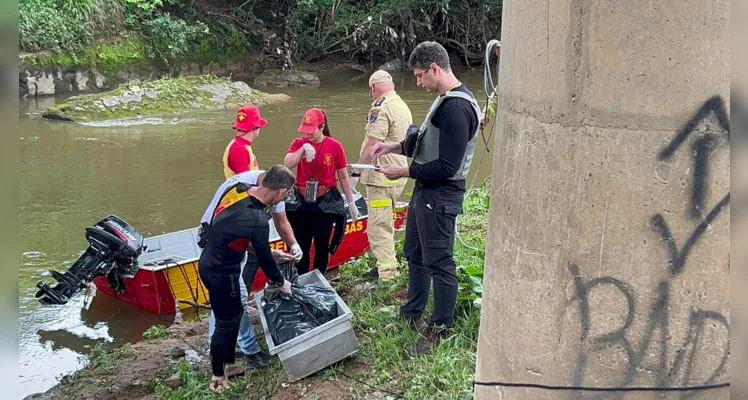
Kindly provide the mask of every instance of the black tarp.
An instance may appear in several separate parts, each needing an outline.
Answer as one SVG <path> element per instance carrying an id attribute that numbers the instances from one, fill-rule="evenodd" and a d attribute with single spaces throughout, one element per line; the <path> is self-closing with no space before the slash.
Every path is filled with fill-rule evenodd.
<path id="1" fill-rule="evenodd" d="M 307 332 L 332 320 L 338 316 L 335 292 L 319 284 L 302 285 L 298 284 L 298 275 L 295 267 L 289 262 L 279 266 L 285 278 L 292 283 L 291 294 L 287 295 L 280 292 L 277 286 L 270 284 L 265 288 L 264 297 L 266 302 L 263 306 L 268 328 L 275 344 L 279 345 Z"/>

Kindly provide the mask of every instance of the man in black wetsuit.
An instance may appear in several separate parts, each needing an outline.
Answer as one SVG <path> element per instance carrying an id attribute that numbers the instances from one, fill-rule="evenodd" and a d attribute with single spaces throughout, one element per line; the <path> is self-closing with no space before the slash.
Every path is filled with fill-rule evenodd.
<path id="1" fill-rule="evenodd" d="M 430 92 L 439 93 L 421 126 L 411 125 L 404 141 L 379 143 L 372 147 L 372 158 L 389 153 L 403 154 L 414 159 L 410 167 L 382 165 L 380 170 L 388 179 L 411 178 L 416 180 L 408 210 L 404 254 L 409 263 L 408 301 L 400 307 L 400 315 L 427 333 L 410 352 L 418 354 L 426 352 L 448 334 L 452 326 L 458 287 L 453 251 L 457 216 L 461 214 L 465 190 L 465 182 L 473 157 L 481 113 L 477 101 L 469 90 L 456 78 L 451 69 L 448 53 L 439 43 L 427 41 L 419 44 L 410 55 L 409 65 L 417 79 L 417 84 Z M 434 288 L 434 310 L 428 324 L 421 319 L 426 306 L 432 279 Z"/>
<path id="2" fill-rule="evenodd" d="M 250 245 L 254 250 L 259 266 L 270 281 L 279 286 L 284 293 L 290 293 L 291 285 L 282 275 L 275 261 L 284 260 L 281 252 L 271 252 L 269 241 L 270 208 L 280 204 L 295 184 L 294 174 L 283 165 L 273 165 L 259 177 L 257 185 L 247 186 L 241 182 L 233 185 L 221 185 L 209 210 L 212 216 L 205 238 L 204 248 L 199 260 L 199 275 L 208 290 L 211 307 L 216 319 L 216 328 L 211 340 L 211 359 L 213 378 L 210 390 L 220 390 L 227 386 L 227 377 L 241 375 L 247 369 L 237 366 L 226 368 L 226 364 L 235 364 L 235 349 L 241 318 L 243 314 L 239 283 L 241 264 L 244 254 Z"/>

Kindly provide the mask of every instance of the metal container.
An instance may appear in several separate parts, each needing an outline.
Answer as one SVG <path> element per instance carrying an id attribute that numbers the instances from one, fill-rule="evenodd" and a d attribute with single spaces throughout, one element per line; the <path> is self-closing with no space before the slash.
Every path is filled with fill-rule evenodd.
<path id="1" fill-rule="evenodd" d="M 271 337 L 263 307 L 263 291 L 255 293 L 255 300 L 259 313 L 266 341 L 270 355 L 278 355 L 290 383 L 299 380 L 352 355 L 359 350 L 359 345 L 352 327 L 351 321 L 353 316 L 352 312 L 339 296 L 335 294 L 338 310 L 338 317 L 297 337 L 277 346 Z M 298 277 L 298 283 L 302 285 L 313 284 L 319 284 L 330 289 L 333 289 L 322 273 L 316 269 Z"/>
<path id="2" fill-rule="evenodd" d="M 317 199 L 318 195 L 318 189 L 319 181 L 315 178 L 309 178 L 306 183 L 306 187 L 305 200 L 310 203 L 315 203 Z"/>

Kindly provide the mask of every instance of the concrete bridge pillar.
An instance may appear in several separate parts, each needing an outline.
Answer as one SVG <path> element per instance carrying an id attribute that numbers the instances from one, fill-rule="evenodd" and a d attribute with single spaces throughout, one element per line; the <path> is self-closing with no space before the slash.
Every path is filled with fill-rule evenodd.
<path id="1" fill-rule="evenodd" d="M 729 106 L 730 93 L 729 0 L 630 1 L 566 0 L 504 0 L 502 50 L 496 139 L 493 154 L 493 181 L 476 380 L 592 387 L 672 387 L 722 383 L 730 380 L 729 334 L 730 173 Z M 476 399 L 654 399 L 661 398 L 728 399 L 729 388 L 678 393 L 561 391 L 523 387 L 476 386 Z"/>

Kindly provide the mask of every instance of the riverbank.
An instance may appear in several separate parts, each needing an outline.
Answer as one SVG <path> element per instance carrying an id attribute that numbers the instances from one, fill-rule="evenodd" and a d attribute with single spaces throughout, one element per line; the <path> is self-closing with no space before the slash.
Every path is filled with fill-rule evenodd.
<path id="1" fill-rule="evenodd" d="M 124 83 L 155 80 L 167 77 L 186 77 L 208 75 L 223 77 L 230 77 L 234 80 L 252 82 L 263 74 L 275 70 L 263 66 L 263 55 L 259 52 L 251 52 L 228 56 L 213 57 L 197 54 L 193 57 L 166 65 L 151 60 L 147 57 L 145 45 L 140 41 L 131 40 L 119 43 L 100 43 L 81 52 L 73 54 L 60 54 L 49 52 L 19 54 L 19 97 L 23 98 L 64 94 L 79 94 L 109 91 Z M 304 80 L 305 76 L 312 72 L 312 84 L 317 75 L 363 75 L 376 69 L 378 65 L 366 65 L 334 58 L 316 62 L 300 62 L 289 71 L 289 76 L 276 78 L 278 82 L 284 81 Z M 283 85 L 271 82 L 275 87 Z"/>
<path id="2" fill-rule="evenodd" d="M 296 2 L 277 2 L 269 0 L 198 0 L 187 2 L 172 0 L 21 0 L 19 4 L 19 93 L 23 96 L 31 96 L 104 90 L 129 80 L 204 74 L 223 76 L 232 75 L 238 79 L 255 76 L 265 69 L 317 69 L 315 65 L 346 64 L 363 66 L 368 72 L 385 63 L 400 69 L 413 48 L 423 40 L 438 40 L 454 56 L 453 65 L 463 63 L 476 67 L 482 65 L 486 38 L 499 37 L 501 20 L 501 0 L 482 0 L 466 4 L 453 4 L 447 10 L 436 3 L 423 0 L 403 0 L 396 6 L 375 1 Z"/>
<path id="3" fill-rule="evenodd" d="M 106 352 L 101 345 L 94 348 L 87 367 L 64 379 L 46 393 L 30 396 L 26 399 L 78 398 L 85 399 L 206 399 L 217 398 L 247 400 L 254 399 L 384 399 L 401 397 L 411 399 L 456 399 L 471 398 L 480 311 L 480 301 L 489 198 L 489 186 L 485 184 L 467 199 L 464 206 L 465 212 L 457 222 L 462 239 L 474 250 L 455 243 L 455 253 L 460 281 L 460 293 L 453 335 L 439 344 L 431 354 L 412 358 L 405 350 L 418 339 L 418 333 L 397 317 L 397 307 L 406 297 L 407 270 L 390 284 L 376 286 L 361 277 L 363 272 L 372 266 L 373 258 L 368 255 L 340 267 L 340 279 L 333 286 L 353 311 L 353 325 L 361 350 L 355 355 L 296 383 L 288 384 L 278 358 L 274 357 L 270 367 L 236 379 L 231 389 L 220 396 L 214 395 L 207 389 L 210 378 L 207 343 L 207 324 L 205 320 L 149 329 L 145 334 L 147 340 Z M 264 346 L 262 329 L 256 326 L 257 337 Z M 402 258 L 402 242 L 397 249 L 402 266 L 407 265 Z"/>

